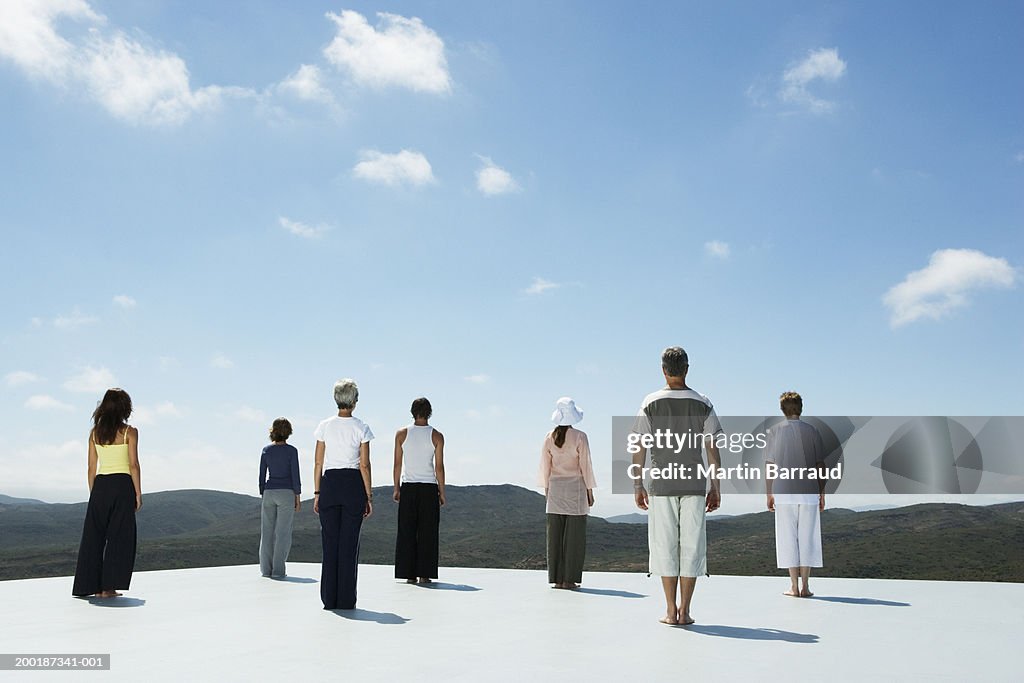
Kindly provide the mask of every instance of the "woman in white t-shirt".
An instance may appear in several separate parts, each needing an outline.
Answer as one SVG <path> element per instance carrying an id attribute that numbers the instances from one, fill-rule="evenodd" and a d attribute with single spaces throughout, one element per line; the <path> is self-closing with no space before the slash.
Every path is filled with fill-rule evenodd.
<path id="1" fill-rule="evenodd" d="M 352 414 L 358 400 L 358 388 L 354 380 L 342 379 L 334 384 L 334 397 L 338 410 L 337 414 L 322 421 L 315 429 L 314 510 L 320 517 L 323 552 L 321 584 L 321 597 L 325 609 L 354 609 L 356 604 L 356 585 L 361 522 L 372 513 L 372 497 L 369 443 L 374 437 L 370 428 Z"/>

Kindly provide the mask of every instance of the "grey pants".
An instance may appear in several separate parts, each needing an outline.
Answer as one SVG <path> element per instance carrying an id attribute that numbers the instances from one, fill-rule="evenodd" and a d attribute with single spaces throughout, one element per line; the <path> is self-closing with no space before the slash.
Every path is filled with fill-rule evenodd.
<path id="1" fill-rule="evenodd" d="M 294 516 L 295 494 L 291 489 L 267 489 L 263 492 L 261 515 L 260 567 L 262 576 L 285 577 L 285 565 L 292 542 L 292 529 Z"/>
<path id="2" fill-rule="evenodd" d="M 549 583 L 581 583 L 586 545 L 586 515 L 566 515 L 547 513 L 547 562 Z"/>

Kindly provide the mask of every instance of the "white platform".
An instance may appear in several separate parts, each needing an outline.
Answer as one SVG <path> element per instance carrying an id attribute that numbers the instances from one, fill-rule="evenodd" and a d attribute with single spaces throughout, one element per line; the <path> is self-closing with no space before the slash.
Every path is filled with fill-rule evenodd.
<path id="1" fill-rule="evenodd" d="M 782 597 L 788 578 L 718 576 L 699 580 L 694 605 L 695 626 L 677 629 L 657 623 L 664 607 L 659 578 L 636 574 L 586 573 L 581 592 L 556 591 L 546 587 L 544 572 L 443 568 L 440 583 L 431 589 L 394 581 L 391 567 L 366 565 L 360 569 L 359 609 L 352 613 L 323 611 L 319 602 L 319 565 L 289 563 L 290 582 L 265 579 L 251 566 L 137 573 L 125 598 L 91 602 L 70 597 L 71 578 L 0 581 L 0 653 L 111 653 L 110 672 L 0 672 L 0 680 L 200 681 L 332 680 L 531 681 L 689 681 L 767 680 L 785 670 L 785 680 L 1020 680 L 1020 644 L 1024 629 L 1024 584 L 964 583 L 840 579 L 813 579 L 814 599 Z"/>

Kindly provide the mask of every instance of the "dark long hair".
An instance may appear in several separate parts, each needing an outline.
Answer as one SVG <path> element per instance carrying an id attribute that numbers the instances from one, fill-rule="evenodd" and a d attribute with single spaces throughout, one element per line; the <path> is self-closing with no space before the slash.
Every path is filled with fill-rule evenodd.
<path id="1" fill-rule="evenodd" d="M 565 442 L 567 432 L 570 427 L 571 426 L 565 425 L 556 426 L 553 432 L 553 439 L 556 447 L 561 448 Z"/>
<path id="2" fill-rule="evenodd" d="M 126 426 L 126 422 L 132 411 L 132 401 L 127 392 L 119 388 L 113 388 L 107 390 L 93 414 L 94 429 L 93 436 L 94 443 L 101 445 L 109 445 L 114 442 L 119 431 Z"/>

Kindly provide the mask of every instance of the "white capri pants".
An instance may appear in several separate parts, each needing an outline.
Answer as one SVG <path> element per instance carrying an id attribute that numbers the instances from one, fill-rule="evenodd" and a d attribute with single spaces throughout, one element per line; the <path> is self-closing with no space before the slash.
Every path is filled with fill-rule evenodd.
<path id="1" fill-rule="evenodd" d="M 698 577 L 706 574 L 706 540 L 705 519 L 706 501 L 704 495 L 688 495 L 684 496 L 650 496 L 649 501 L 648 528 L 649 542 L 649 570 L 652 574 L 670 577 Z"/>
<path id="2" fill-rule="evenodd" d="M 777 565 L 781 570 L 796 567 L 823 567 L 820 525 L 820 512 L 817 504 L 775 504 L 775 519 L 777 558 Z"/>

